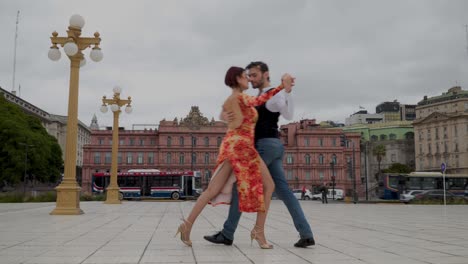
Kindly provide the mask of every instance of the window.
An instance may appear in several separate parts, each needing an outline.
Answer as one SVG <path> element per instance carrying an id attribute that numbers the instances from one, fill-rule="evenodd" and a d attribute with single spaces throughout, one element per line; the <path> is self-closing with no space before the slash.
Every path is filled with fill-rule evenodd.
<path id="1" fill-rule="evenodd" d="M 458 135 L 457 129 L 457 125 L 455 123 L 454 128 L 454 136 L 457 137 Z"/>
<path id="2" fill-rule="evenodd" d="M 305 138 L 305 139 L 304 143 L 305 141 L 305 146 L 310 146 L 310 139 L 309 138 Z"/>
<path id="3" fill-rule="evenodd" d="M 169 164 L 170 164 L 172 159 L 171 154 L 172 153 L 167 153 L 166 156 L 166 163 Z"/>
<path id="4" fill-rule="evenodd" d="M 396 154 L 391 154 L 391 162 L 396 162 Z"/>
<path id="5" fill-rule="evenodd" d="M 431 138 L 431 130 L 429 129 L 427 129 L 427 140 L 429 140 L 430 142 Z"/>
<path id="6" fill-rule="evenodd" d="M 204 159 L 204 163 L 207 164 L 209 164 L 210 160 L 209 157 L 209 153 L 207 153 L 209 152 L 205 153 Z"/>
<path id="7" fill-rule="evenodd" d="M 336 138 L 332 138 L 332 146 L 336 146 Z"/>
<path id="8" fill-rule="evenodd" d="M 305 174 L 305 178 L 306 180 L 310 180 L 311 178 L 311 176 L 310 171 L 306 171 Z"/>
<path id="9" fill-rule="evenodd" d="M 118 164 L 121 164 L 122 162 L 122 153 L 120 152 L 118 152 Z"/>
<path id="10" fill-rule="evenodd" d="M 135 139 L 134 138 L 130 138 L 130 146 L 134 146 L 135 144 Z"/>
<path id="11" fill-rule="evenodd" d="M 169 136 L 167 139 L 167 145 L 169 148 L 172 144 L 172 138 Z"/>
<path id="12" fill-rule="evenodd" d="M 320 138 L 318 140 L 318 144 L 321 148 L 323 145 L 323 140 L 324 139 Z"/>
<path id="13" fill-rule="evenodd" d="M 337 164 L 337 157 L 334 153 L 332 156 L 332 162 L 335 164 Z"/>
<path id="14" fill-rule="evenodd" d="M 142 154 L 141 152 L 137 154 L 137 164 L 143 164 L 144 157 L 143 152 Z"/>
<path id="15" fill-rule="evenodd" d="M 288 164 L 292 164 L 293 162 L 293 157 L 291 153 L 288 153 L 286 157 L 286 163 Z"/>
<path id="16" fill-rule="evenodd" d="M 319 177 L 322 181 L 324 177 L 324 172 L 323 171 L 319 171 Z"/>
<path id="17" fill-rule="evenodd" d="M 383 134 L 380 135 L 380 140 L 387 140 L 387 135 Z"/>
<path id="18" fill-rule="evenodd" d="M 99 140 L 98 138 L 98 143 L 99 145 L 103 145 L 104 143 L 104 139 L 100 138 Z"/>
<path id="19" fill-rule="evenodd" d="M 438 140 L 439 138 L 439 128 L 437 128 L 439 127 L 435 128 L 435 139 Z"/>
<path id="20" fill-rule="evenodd" d="M 389 136 L 389 139 L 392 140 L 396 140 L 397 138 L 395 134 L 391 133 Z"/>
<path id="21" fill-rule="evenodd" d="M 219 147 L 221 145 L 222 139 L 221 137 L 217 137 L 217 147 Z"/>
<path id="22" fill-rule="evenodd" d="M 156 143 L 155 139 L 151 138 L 153 139 L 150 139 L 150 143 L 151 145 L 155 145 Z"/>
<path id="23" fill-rule="evenodd" d="M 128 152 L 127 155 L 127 164 L 132 164 L 133 162 L 133 154 L 130 152 Z"/>
<path id="24" fill-rule="evenodd" d="M 184 146 L 184 137 L 180 136 L 182 137 L 179 137 L 179 144 L 180 146 Z"/>
<path id="25" fill-rule="evenodd" d="M 120 141 L 119 139 L 119 145 L 124 145 L 125 144 L 125 140 L 121 139 Z"/>
<path id="26" fill-rule="evenodd" d="M 153 152 L 149 152 L 148 155 L 148 164 L 154 164 L 154 154 Z"/>
<path id="27" fill-rule="evenodd" d="M 179 155 L 179 164 L 184 164 L 185 162 L 185 158 L 184 153 L 181 152 Z"/>
<path id="28" fill-rule="evenodd" d="M 318 157 L 318 160 L 319 164 L 324 164 L 324 157 L 321 153 Z"/>
<path id="29" fill-rule="evenodd" d="M 144 146 L 144 139 L 140 139 L 139 141 L 139 145 L 142 146 Z"/>
<path id="30" fill-rule="evenodd" d="M 371 141 L 377 141 L 378 140 L 378 136 L 374 135 L 371 136 Z"/>
<path id="31" fill-rule="evenodd" d="M 204 140 L 205 147 L 208 147 L 209 145 L 209 137 L 205 137 Z"/>
<path id="32" fill-rule="evenodd" d="M 109 139 L 109 145 L 112 145 L 112 139 Z"/>
<path id="33" fill-rule="evenodd" d="M 106 152 L 105 155 L 105 162 L 106 164 L 110 164 L 112 159 L 111 157 L 111 153 L 110 152 Z"/>
<path id="34" fill-rule="evenodd" d="M 293 178 L 293 171 L 291 170 L 287 170 L 287 176 L 286 174 L 287 180 L 292 180 Z"/>
<path id="35" fill-rule="evenodd" d="M 305 162 L 308 166 L 311 162 L 311 158 L 309 154 L 307 154 L 304 156 Z"/>
<path id="36" fill-rule="evenodd" d="M 94 164 L 101 164 L 101 153 L 99 152 L 95 152 L 94 155 Z"/>
<path id="37" fill-rule="evenodd" d="M 197 161 L 195 160 L 197 160 L 196 153 L 192 153 L 192 164 L 196 164 Z"/>
<path id="38" fill-rule="evenodd" d="M 428 145 L 428 153 L 431 154 L 432 154 L 431 148 L 431 144 L 429 142 Z"/>
<path id="39" fill-rule="evenodd" d="M 196 146 L 197 144 L 197 138 L 194 136 L 192 136 L 192 146 Z"/>

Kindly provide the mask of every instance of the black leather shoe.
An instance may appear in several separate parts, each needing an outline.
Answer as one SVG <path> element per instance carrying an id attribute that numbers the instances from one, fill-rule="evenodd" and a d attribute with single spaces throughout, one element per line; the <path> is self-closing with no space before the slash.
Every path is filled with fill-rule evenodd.
<path id="1" fill-rule="evenodd" d="M 299 240 L 299 241 L 294 244 L 295 247 L 306 248 L 306 247 L 315 245 L 315 241 L 314 238 L 305 238 L 307 239 L 302 238 L 300 239 Z"/>
<path id="2" fill-rule="evenodd" d="M 223 232 L 219 232 L 215 234 L 210 236 L 204 236 L 204 239 L 210 242 L 217 244 L 231 245 L 233 244 L 233 240 L 231 240 L 225 237 L 222 233 Z"/>

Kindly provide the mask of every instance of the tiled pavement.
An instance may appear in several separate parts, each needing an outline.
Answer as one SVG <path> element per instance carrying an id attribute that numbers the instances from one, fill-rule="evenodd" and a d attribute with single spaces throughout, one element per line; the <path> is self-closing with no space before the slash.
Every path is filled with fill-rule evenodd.
<path id="1" fill-rule="evenodd" d="M 455 264 L 468 264 L 468 206 L 409 205 L 397 204 L 353 204 L 335 203 L 326 205 L 313 201 L 300 201 L 315 233 L 317 245 L 306 249 L 294 248 L 293 243 L 297 241 L 298 237 L 286 208 L 279 200 L 273 200 L 265 234 L 274 246 L 273 250 L 262 250 L 256 245 L 250 246 L 249 231 L 253 225 L 255 214 L 243 214 L 233 246 L 213 245 L 203 239 L 203 235 L 211 234 L 220 229 L 227 214 L 227 206 L 207 207 L 197 221 L 192 234 L 193 248 L 187 247 L 173 236 L 182 216 L 187 215 L 194 202 L 157 202 L 151 201 L 125 202 L 121 205 L 106 205 L 101 202 L 82 202 L 81 207 L 86 214 L 78 216 L 53 216 L 48 214 L 55 207 L 55 203 L 0 204 L 0 264 L 19 263 L 31 264 L 36 263 L 85 263 L 287 263 L 325 263 L 342 264 L 387 263 L 410 264 L 414 263 Z"/>

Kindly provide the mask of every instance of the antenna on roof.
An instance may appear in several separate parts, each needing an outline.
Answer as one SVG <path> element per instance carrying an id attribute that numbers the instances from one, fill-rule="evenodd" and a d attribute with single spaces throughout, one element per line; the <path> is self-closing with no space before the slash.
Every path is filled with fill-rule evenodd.
<path id="1" fill-rule="evenodd" d="M 18 9 L 17 13 L 16 22 L 16 27 L 14 43 L 14 54 L 13 67 L 13 71 L 12 88 L 12 93 L 15 94 L 16 94 L 15 89 L 15 83 L 16 65 L 16 57 L 17 41 L 18 31 L 19 15 L 20 11 Z"/>

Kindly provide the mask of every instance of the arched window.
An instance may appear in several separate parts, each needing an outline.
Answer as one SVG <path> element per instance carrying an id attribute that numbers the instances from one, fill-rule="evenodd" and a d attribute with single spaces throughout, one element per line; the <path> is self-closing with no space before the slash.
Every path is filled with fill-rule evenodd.
<path id="1" fill-rule="evenodd" d="M 389 139 L 392 140 L 396 140 L 396 138 L 397 138 L 395 134 L 391 133 L 389 136 Z"/>
<path id="2" fill-rule="evenodd" d="M 321 153 L 318 157 L 319 164 L 324 164 L 324 157 Z"/>
<path id="3" fill-rule="evenodd" d="M 311 162 L 311 158 L 309 154 L 307 154 L 304 156 L 305 162 L 308 166 Z"/>
<path id="4" fill-rule="evenodd" d="M 414 133 L 412 132 L 408 132 L 406 133 L 405 134 L 405 138 L 408 139 L 414 139 Z"/>
<path id="5" fill-rule="evenodd" d="M 371 136 L 371 141 L 377 141 L 378 140 L 378 136 L 374 135 Z"/>
<path id="6" fill-rule="evenodd" d="M 380 135 L 380 140 L 387 140 L 387 135 L 383 134 Z"/>
<path id="7" fill-rule="evenodd" d="M 181 152 L 179 155 L 179 164 L 184 164 L 185 162 L 185 158 L 184 153 Z"/>
<path id="8" fill-rule="evenodd" d="M 169 136 L 167 139 L 167 146 L 170 147 L 172 143 L 172 138 Z"/>
<path id="9" fill-rule="evenodd" d="M 179 139 L 180 146 L 184 146 L 184 137 L 181 136 Z"/>

